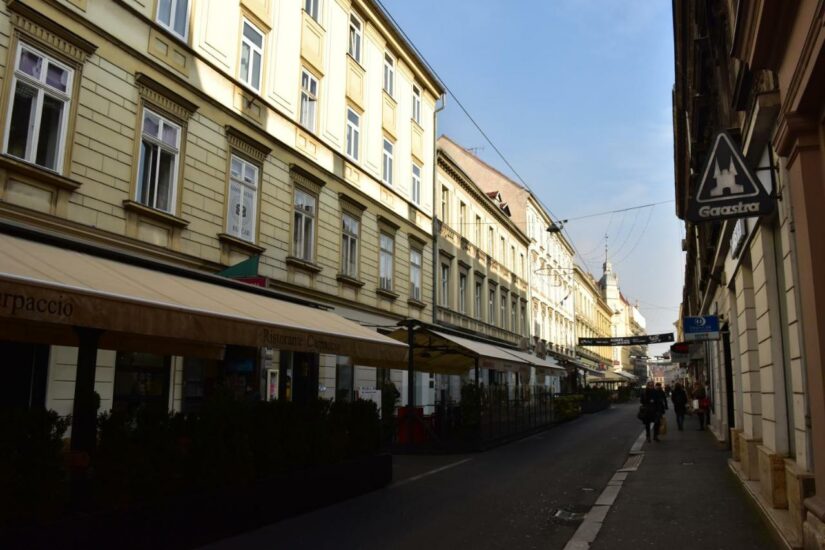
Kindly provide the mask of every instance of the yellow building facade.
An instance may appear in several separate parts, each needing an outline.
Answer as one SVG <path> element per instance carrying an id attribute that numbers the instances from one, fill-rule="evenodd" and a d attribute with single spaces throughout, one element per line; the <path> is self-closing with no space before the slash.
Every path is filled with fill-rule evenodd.
<path id="1" fill-rule="evenodd" d="M 435 113 L 442 87 L 373 2 L 355 0 L 275 1 L 36 0 L 4 3 L 0 9 L 0 62 L 2 66 L 0 213 L 2 219 L 181 266 L 215 274 L 252 258 L 252 272 L 243 273 L 256 284 L 324 305 L 344 317 L 374 327 L 391 326 L 403 318 L 432 318 L 432 265 L 432 235 Z M 308 367 L 317 373 L 308 379 L 322 397 L 350 396 L 360 387 L 376 387 L 376 369 L 355 366 L 335 355 L 306 357 L 269 350 L 252 359 L 260 365 L 261 388 L 270 398 L 289 396 L 288 382 Z M 47 404 L 62 414 L 70 412 L 77 348 L 50 346 Z M 182 357 L 165 358 L 165 398 L 172 409 L 180 407 L 190 381 L 186 369 L 205 375 L 209 367 L 189 365 Z M 116 367 L 125 361 L 118 352 L 101 350 L 95 379 L 103 410 L 118 398 Z M 124 365 L 124 372 L 151 372 L 152 365 Z M 391 377 L 400 385 L 400 370 Z M 280 367 L 287 360 L 291 375 Z"/>

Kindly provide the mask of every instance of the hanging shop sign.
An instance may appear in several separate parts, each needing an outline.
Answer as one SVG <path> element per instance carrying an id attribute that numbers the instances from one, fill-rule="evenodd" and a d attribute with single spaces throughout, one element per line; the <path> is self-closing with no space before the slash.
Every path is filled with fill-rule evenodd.
<path id="1" fill-rule="evenodd" d="M 719 323 L 718 316 L 705 316 L 683 317 L 683 331 L 686 342 L 694 341 L 715 340 L 719 340 Z"/>
<path id="2" fill-rule="evenodd" d="M 693 222 L 703 222 L 734 218 L 759 216 L 772 213 L 774 206 L 774 200 L 747 164 L 739 149 L 726 132 L 720 132 L 717 136 L 701 177 L 696 195 L 689 203 L 686 218 Z"/>
<path id="3" fill-rule="evenodd" d="M 675 341 L 673 333 L 664 333 L 662 334 L 634 336 L 605 338 L 579 338 L 579 346 L 612 346 L 643 345 Z"/>

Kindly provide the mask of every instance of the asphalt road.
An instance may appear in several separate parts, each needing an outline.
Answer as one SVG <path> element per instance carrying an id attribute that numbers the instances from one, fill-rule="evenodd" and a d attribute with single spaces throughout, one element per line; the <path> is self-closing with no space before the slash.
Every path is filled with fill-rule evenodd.
<path id="1" fill-rule="evenodd" d="M 208 548 L 369 549 L 408 549 L 423 550 L 472 548 L 497 549 L 563 548 L 578 526 L 577 522 L 567 523 L 553 517 L 558 509 L 584 513 L 590 508 L 615 472 L 626 460 L 629 449 L 640 433 L 641 426 L 635 416 L 637 404 L 626 404 L 580 418 L 545 432 L 483 453 L 445 456 L 395 456 L 395 482 L 387 488 L 217 543 Z"/>

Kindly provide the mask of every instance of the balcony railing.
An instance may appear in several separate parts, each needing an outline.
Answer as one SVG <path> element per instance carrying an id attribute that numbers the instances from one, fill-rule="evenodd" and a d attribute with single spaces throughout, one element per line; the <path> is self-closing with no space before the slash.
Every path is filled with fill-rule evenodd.
<path id="1" fill-rule="evenodd" d="M 445 324 L 471 331 L 504 341 L 514 345 L 518 345 L 522 337 L 518 334 L 457 312 L 441 306 L 437 306 L 437 321 Z"/>

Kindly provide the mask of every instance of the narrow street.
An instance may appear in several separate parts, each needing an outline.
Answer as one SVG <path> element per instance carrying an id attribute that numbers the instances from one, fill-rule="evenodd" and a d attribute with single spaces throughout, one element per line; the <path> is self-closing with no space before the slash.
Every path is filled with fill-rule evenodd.
<path id="1" fill-rule="evenodd" d="M 636 404 L 624 404 L 594 415 L 588 415 L 543 433 L 484 453 L 435 457 L 429 456 L 396 456 L 396 478 L 393 485 L 382 490 L 215 544 L 211 548 L 389 548 L 399 549 L 472 548 L 563 548 L 577 528 L 577 524 L 554 520 L 553 516 L 558 509 L 584 513 L 592 506 L 611 477 L 624 462 L 631 446 L 642 429 L 635 416 Z"/>

